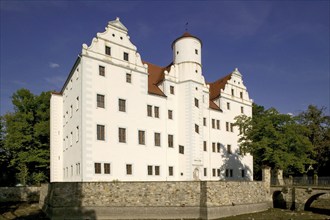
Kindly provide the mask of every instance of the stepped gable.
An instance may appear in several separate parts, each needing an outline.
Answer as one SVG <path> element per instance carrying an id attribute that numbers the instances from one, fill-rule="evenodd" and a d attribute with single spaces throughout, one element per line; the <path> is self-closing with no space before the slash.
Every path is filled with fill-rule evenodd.
<path id="1" fill-rule="evenodd" d="M 163 93 L 163 91 L 157 86 L 164 80 L 165 76 L 164 71 L 169 71 L 172 64 L 172 63 L 165 67 L 161 67 L 151 63 L 150 62 L 142 61 L 143 63 L 148 65 L 148 93 L 165 97 L 167 96 Z"/>
<path id="2" fill-rule="evenodd" d="M 226 84 L 227 84 L 227 81 L 231 79 L 232 73 L 229 74 L 225 76 L 226 77 L 221 78 L 216 81 L 211 83 L 207 83 L 209 86 L 209 107 L 212 109 L 219 110 L 221 111 L 220 107 L 214 103 L 214 100 L 220 97 L 221 88 L 222 90 L 224 89 Z"/>

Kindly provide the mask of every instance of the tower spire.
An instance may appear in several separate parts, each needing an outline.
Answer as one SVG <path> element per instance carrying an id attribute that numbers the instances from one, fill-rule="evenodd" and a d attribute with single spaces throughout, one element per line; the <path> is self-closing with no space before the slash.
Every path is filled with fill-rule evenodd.
<path id="1" fill-rule="evenodd" d="M 186 22 L 185 27 L 185 32 L 188 32 L 188 22 Z"/>

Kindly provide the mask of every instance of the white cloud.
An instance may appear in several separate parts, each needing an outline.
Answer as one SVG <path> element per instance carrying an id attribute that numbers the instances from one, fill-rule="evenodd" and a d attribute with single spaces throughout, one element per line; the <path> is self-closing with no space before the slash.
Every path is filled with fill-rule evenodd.
<path id="1" fill-rule="evenodd" d="M 60 65 L 56 63 L 50 62 L 49 65 L 50 68 L 59 68 L 60 66 Z"/>
<path id="2" fill-rule="evenodd" d="M 28 84 L 26 82 L 18 80 L 15 80 L 11 81 L 12 83 L 20 86 L 25 86 Z"/>
<path id="3" fill-rule="evenodd" d="M 61 76 L 54 76 L 52 77 L 45 77 L 44 80 L 48 83 L 56 87 L 56 89 L 60 89 L 63 85 L 65 81 L 66 78 Z"/>

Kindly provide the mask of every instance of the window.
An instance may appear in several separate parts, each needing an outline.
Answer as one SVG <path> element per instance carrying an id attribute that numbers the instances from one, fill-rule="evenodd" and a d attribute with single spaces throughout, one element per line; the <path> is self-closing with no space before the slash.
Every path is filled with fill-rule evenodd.
<path id="1" fill-rule="evenodd" d="M 68 111 L 66 111 L 66 117 L 67 121 L 66 119 L 66 124 L 67 124 L 69 119 L 68 116 Z"/>
<path id="2" fill-rule="evenodd" d="M 231 103 L 227 102 L 227 109 L 230 110 L 230 104 Z"/>
<path id="3" fill-rule="evenodd" d="M 147 105 L 147 116 L 152 117 L 152 106 L 151 105 Z"/>
<path id="4" fill-rule="evenodd" d="M 196 123 L 195 125 L 195 132 L 198 133 L 199 133 L 199 127 Z"/>
<path id="5" fill-rule="evenodd" d="M 77 70 L 76 75 L 76 80 L 80 79 L 79 78 L 79 68 L 77 68 L 76 72 Z"/>
<path id="6" fill-rule="evenodd" d="M 97 94 L 97 107 L 101 108 L 105 108 L 105 96 L 100 94 Z"/>
<path id="7" fill-rule="evenodd" d="M 241 106 L 241 111 L 242 115 L 244 112 L 244 108 L 245 107 Z"/>
<path id="8" fill-rule="evenodd" d="M 104 173 L 106 174 L 110 174 L 110 163 L 104 163 Z"/>
<path id="9" fill-rule="evenodd" d="M 207 176 L 207 168 L 204 168 L 204 176 Z"/>
<path id="10" fill-rule="evenodd" d="M 126 112 L 126 100 L 122 99 L 119 99 L 118 103 L 119 105 L 119 111 L 124 112 Z"/>
<path id="11" fill-rule="evenodd" d="M 234 96 L 234 89 L 231 89 L 231 95 Z"/>
<path id="12" fill-rule="evenodd" d="M 79 142 L 79 126 L 77 126 L 76 129 L 76 143 Z"/>
<path id="13" fill-rule="evenodd" d="M 245 169 L 241 170 L 241 177 L 244 178 L 245 178 L 245 170 L 243 170 Z"/>
<path id="14" fill-rule="evenodd" d="M 220 169 L 217 169 L 217 175 L 219 178 L 220 174 Z"/>
<path id="15" fill-rule="evenodd" d="M 240 98 L 243 99 L 243 92 L 240 92 Z"/>
<path id="16" fill-rule="evenodd" d="M 73 165 L 71 165 L 71 176 L 73 176 Z"/>
<path id="17" fill-rule="evenodd" d="M 198 55 L 198 51 L 199 50 L 195 49 L 195 54 Z"/>
<path id="18" fill-rule="evenodd" d="M 97 140 L 105 140 L 105 126 L 103 125 L 97 125 Z"/>
<path id="19" fill-rule="evenodd" d="M 228 154 L 232 154 L 231 145 L 227 145 L 227 152 Z"/>
<path id="20" fill-rule="evenodd" d="M 126 164 L 126 174 L 128 175 L 132 175 L 132 164 Z"/>
<path id="21" fill-rule="evenodd" d="M 174 143 L 173 145 L 173 138 L 174 140 L 173 135 L 168 135 L 168 147 L 174 148 L 173 147 Z"/>
<path id="22" fill-rule="evenodd" d="M 94 163 L 95 174 L 101 174 L 101 163 Z"/>
<path id="23" fill-rule="evenodd" d="M 79 107 L 79 97 L 80 96 L 76 97 L 76 111 L 78 111 Z"/>
<path id="24" fill-rule="evenodd" d="M 161 138 L 160 133 L 154 133 L 154 138 L 155 146 L 161 146 L 160 141 L 161 143 Z"/>
<path id="25" fill-rule="evenodd" d="M 238 154 L 241 155 L 245 156 L 246 154 L 245 150 L 241 147 L 243 146 L 239 146 L 239 150 Z"/>
<path id="26" fill-rule="evenodd" d="M 212 176 L 215 177 L 216 175 L 216 169 L 212 169 Z"/>
<path id="27" fill-rule="evenodd" d="M 160 166 L 155 166 L 155 175 L 158 176 L 160 175 Z"/>
<path id="28" fill-rule="evenodd" d="M 109 46 L 105 46 L 105 54 L 107 55 L 111 55 L 111 48 Z"/>
<path id="29" fill-rule="evenodd" d="M 215 142 L 212 142 L 212 152 L 216 152 L 216 147 Z"/>
<path id="30" fill-rule="evenodd" d="M 174 86 L 170 86 L 170 94 L 174 94 Z"/>
<path id="31" fill-rule="evenodd" d="M 217 152 L 220 153 L 221 147 L 220 143 L 217 143 Z"/>
<path id="32" fill-rule="evenodd" d="M 199 101 L 196 97 L 194 100 L 196 108 L 197 107 L 199 107 Z"/>
<path id="33" fill-rule="evenodd" d="M 127 83 L 131 83 L 132 82 L 132 78 L 131 74 L 127 73 L 126 74 L 126 81 Z"/>
<path id="34" fill-rule="evenodd" d="M 180 145 L 179 146 L 179 152 L 180 154 L 184 154 L 184 146 Z"/>
<path id="35" fill-rule="evenodd" d="M 229 122 L 226 122 L 226 131 L 229 131 Z"/>
<path id="36" fill-rule="evenodd" d="M 147 172 L 149 176 L 153 175 L 153 166 L 152 165 L 148 165 L 147 168 Z M 157 176 L 161 175 L 160 174 L 160 166 L 154 166 L 154 171 L 155 169 L 154 174 Z"/>
<path id="37" fill-rule="evenodd" d="M 99 66 L 99 75 L 101 76 L 105 76 L 105 67 L 103 66 Z"/>
<path id="38" fill-rule="evenodd" d="M 233 177 L 233 170 L 231 169 L 226 169 L 226 175 L 225 173 L 226 177 Z"/>
<path id="39" fill-rule="evenodd" d="M 215 128 L 215 119 L 212 119 L 212 128 Z"/>
<path id="40" fill-rule="evenodd" d="M 154 108 L 154 112 L 155 118 L 159 118 L 159 107 L 155 106 Z"/>
<path id="41" fill-rule="evenodd" d="M 203 144 L 203 150 L 206 151 L 207 151 L 207 141 L 204 141 Z"/>
<path id="42" fill-rule="evenodd" d="M 129 54 L 125 52 L 123 54 L 123 59 L 126 61 L 130 60 L 129 59 Z"/>
<path id="43" fill-rule="evenodd" d="M 234 124 L 232 123 L 230 123 L 230 131 L 233 132 Z"/>
<path id="44" fill-rule="evenodd" d="M 173 169 L 174 171 L 173 166 L 169 166 L 168 169 L 169 167 L 169 176 L 173 176 L 174 174 Z"/>
<path id="45" fill-rule="evenodd" d="M 73 143 L 73 132 L 71 132 L 70 135 L 70 147 L 72 147 Z"/>
<path id="46" fill-rule="evenodd" d="M 173 111 L 172 110 L 168 110 L 168 119 L 173 119 Z"/>
<path id="47" fill-rule="evenodd" d="M 220 120 L 216 120 L 216 123 L 217 129 L 220 129 Z"/>
<path id="48" fill-rule="evenodd" d="M 70 118 L 72 118 L 73 114 L 73 106 L 71 104 L 70 109 Z"/>
<path id="49" fill-rule="evenodd" d="M 126 129 L 124 128 L 119 128 L 118 132 L 119 136 L 119 142 L 124 143 L 126 143 Z"/>
<path id="50" fill-rule="evenodd" d="M 206 118 L 204 116 L 203 121 L 203 126 L 204 126 L 208 125 L 206 123 Z"/>
<path id="51" fill-rule="evenodd" d="M 139 130 L 138 133 L 138 141 L 140 145 L 145 145 L 145 131 L 143 131 Z"/>
<path id="52" fill-rule="evenodd" d="M 148 165 L 147 167 L 147 171 L 148 175 L 153 175 L 153 166 Z"/>

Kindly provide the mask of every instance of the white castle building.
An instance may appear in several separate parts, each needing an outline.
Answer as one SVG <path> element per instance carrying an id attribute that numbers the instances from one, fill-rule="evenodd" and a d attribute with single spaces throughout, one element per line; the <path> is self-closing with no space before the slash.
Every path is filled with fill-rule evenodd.
<path id="1" fill-rule="evenodd" d="M 117 19 L 109 22 L 103 33 L 98 33 L 89 46 L 83 44 L 81 53 L 75 63 L 61 91 L 51 95 L 51 160 L 51 182 L 84 181 L 172 181 L 242 179 L 253 180 L 253 157 L 249 154 L 241 154 L 238 145 L 239 129 L 233 125 L 236 116 L 243 114 L 252 116 L 252 103 L 238 69 L 214 82 L 206 83 L 202 73 L 202 41 L 187 32 L 172 42 L 173 60 L 167 67 L 161 67 L 142 60 L 135 45 L 131 43 L 127 28 Z"/>

